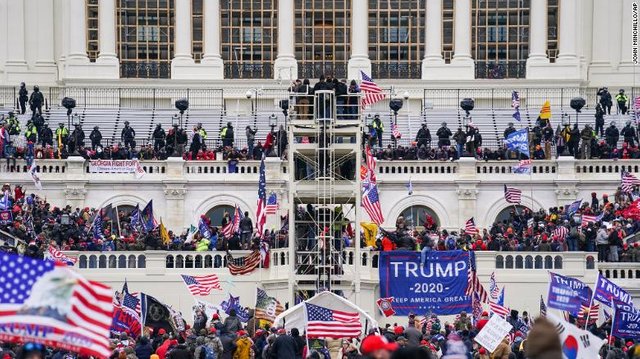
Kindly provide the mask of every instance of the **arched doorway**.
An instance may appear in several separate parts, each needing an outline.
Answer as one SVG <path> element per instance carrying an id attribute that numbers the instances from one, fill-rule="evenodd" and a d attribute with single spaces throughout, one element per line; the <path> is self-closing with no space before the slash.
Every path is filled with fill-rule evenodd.
<path id="1" fill-rule="evenodd" d="M 222 220 L 226 212 L 229 216 L 233 215 L 235 209 L 233 206 L 225 205 L 220 205 L 214 207 L 207 211 L 205 215 L 211 220 L 211 225 L 218 227 L 222 225 Z"/>
<path id="2" fill-rule="evenodd" d="M 510 206 L 503 209 L 498 213 L 494 222 L 497 223 L 507 220 L 509 220 L 511 216 L 517 212 L 517 213 L 521 214 L 524 210 L 528 210 L 528 207 L 520 205 L 515 205 L 517 206 Z"/>
<path id="3" fill-rule="evenodd" d="M 433 219 L 434 223 L 439 226 L 440 222 L 438 217 L 432 209 L 426 206 L 422 205 L 414 205 L 404 209 L 401 213 L 400 216 L 404 217 L 406 223 L 408 228 L 415 227 L 419 230 L 423 229 L 426 218 L 429 216 Z"/>

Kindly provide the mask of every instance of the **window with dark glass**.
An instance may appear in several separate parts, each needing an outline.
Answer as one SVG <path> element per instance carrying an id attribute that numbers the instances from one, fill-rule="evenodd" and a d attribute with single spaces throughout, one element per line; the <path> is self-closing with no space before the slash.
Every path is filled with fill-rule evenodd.
<path id="1" fill-rule="evenodd" d="M 277 55 L 277 0 L 263 0 L 259 1 L 239 0 L 221 1 L 222 37 L 222 55 L 225 66 L 225 78 L 273 78 L 273 63 Z"/>
<path id="2" fill-rule="evenodd" d="M 424 44 L 424 18 L 425 0 L 369 0 L 369 15 L 368 19 L 369 29 L 369 55 L 372 65 L 372 78 L 420 78 Z"/>

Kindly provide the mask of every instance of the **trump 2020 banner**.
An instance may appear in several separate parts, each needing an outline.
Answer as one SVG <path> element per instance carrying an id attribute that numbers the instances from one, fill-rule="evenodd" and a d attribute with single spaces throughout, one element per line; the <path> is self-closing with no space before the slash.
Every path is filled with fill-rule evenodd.
<path id="1" fill-rule="evenodd" d="M 380 297 L 394 297 L 393 308 L 397 315 L 407 315 L 411 313 L 422 315 L 428 313 L 443 315 L 457 314 L 461 311 L 471 311 L 471 298 L 465 294 L 467 283 L 469 264 L 469 253 L 464 251 L 432 251 L 428 253 L 425 263 L 421 265 L 419 252 L 399 251 L 381 252 L 379 269 L 380 281 Z"/>

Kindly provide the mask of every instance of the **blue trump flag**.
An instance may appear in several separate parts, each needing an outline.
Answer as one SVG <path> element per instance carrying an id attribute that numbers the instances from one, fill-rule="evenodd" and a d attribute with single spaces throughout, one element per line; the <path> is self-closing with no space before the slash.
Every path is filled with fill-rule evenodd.
<path id="1" fill-rule="evenodd" d="M 616 300 L 625 303 L 629 305 L 633 305 L 633 301 L 631 295 L 623 289 L 611 281 L 600 274 L 599 275 L 596 282 L 594 292 L 594 299 L 599 301 L 607 305 L 611 305 L 612 300 Z"/>
<path id="2" fill-rule="evenodd" d="M 612 324 L 612 335 L 616 337 L 631 339 L 640 339 L 640 311 L 631 305 L 615 300 L 613 304 L 615 312 Z"/>
<path id="3" fill-rule="evenodd" d="M 525 156 L 530 157 L 529 151 L 528 134 L 528 130 L 529 129 L 525 128 L 514 132 L 509 135 L 504 139 L 504 143 L 509 150 L 517 151 L 522 154 L 527 155 Z"/>
<path id="4" fill-rule="evenodd" d="M 548 307 L 566 311 L 572 314 L 577 315 L 581 308 L 581 305 L 589 306 L 591 300 L 592 292 L 590 288 L 583 282 L 577 279 L 550 272 L 550 278 L 547 303 Z"/>
<path id="5" fill-rule="evenodd" d="M 469 252 L 463 251 L 432 251 L 428 253 L 424 267 L 420 262 L 420 253 L 407 251 L 381 252 L 379 269 L 380 281 L 380 297 L 393 297 L 393 308 L 398 315 L 408 315 L 409 313 L 422 314 L 429 312 L 440 315 L 450 315 L 457 314 L 463 311 L 471 312 L 472 308 L 471 297 L 466 295 L 469 265 Z"/>

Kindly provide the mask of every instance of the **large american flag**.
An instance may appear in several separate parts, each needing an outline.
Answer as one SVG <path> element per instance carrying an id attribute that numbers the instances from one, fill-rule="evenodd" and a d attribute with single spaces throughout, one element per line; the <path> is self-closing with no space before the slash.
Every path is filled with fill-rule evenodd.
<path id="1" fill-rule="evenodd" d="M 266 179 L 265 170 L 264 155 L 263 155 L 260 166 L 259 183 L 257 204 L 256 215 L 256 230 L 258 231 L 258 235 L 262 238 L 264 231 L 264 226 L 266 222 Z"/>
<path id="2" fill-rule="evenodd" d="M 466 221 L 465 226 L 465 233 L 468 234 L 474 234 L 478 233 L 478 230 L 475 224 L 474 218 L 472 216 L 470 219 Z"/>
<path id="3" fill-rule="evenodd" d="M 361 71 L 361 75 L 362 81 L 360 85 L 361 90 L 364 94 L 364 97 L 362 101 L 362 107 L 364 108 L 369 105 L 376 103 L 380 101 L 386 97 L 382 90 L 368 75 Z"/>
<path id="4" fill-rule="evenodd" d="M 639 179 L 634 175 L 626 171 L 622 171 L 621 176 L 621 188 L 623 192 L 631 193 L 633 191 L 633 187 L 637 185 L 640 185 L 640 179 Z"/>
<path id="5" fill-rule="evenodd" d="M 267 200 L 266 207 L 266 213 L 267 215 L 271 214 L 272 215 L 277 213 L 278 207 L 277 195 L 273 192 L 271 192 Z"/>
<path id="6" fill-rule="evenodd" d="M 503 318 L 510 314 L 510 309 L 503 306 L 497 303 L 492 302 L 494 301 L 489 301 L 489 308 L 491 312 Z"/>
<path id="7" fill-rule="evenodd" d="M 261 255 L 259 250 L 255 250 L 247 256 L 233 258 L 229 252 L 227 255 L 227 265 L 232 275 L 241 275 L 249 273 L 256 269 L 260 265 L 261 261 Z"/>
<path id="8" fill-rule="evenodd" d="M 110 357 L 109 338 L 113 309 L 111 288 L 101 283 L 87 280 L 66 266 L 47 261 L 3 253 L 0 257 L 0 319 L 0 328 L 30 328 L 34 330 L 3 330 L 0 334 L 0 340 L 5 341 L 36 342 L 76 352 L 84 356 L 93 356 L 104 358 Z M 68 338 L 76 339 L 71 342 Z"/>
<path id="9" fill-rule="evenodd" d="M 215 274 L 211 274 L 207 275 L 198 276 L 180 275 L 187 286 L 190 293 L 195 296 L 205 296 L 209 295 L 212 289 L 222 290 L 219 280 L 218 276 Z"/>
<path id="10" fill-rule="evenodd" d="M 358 312 L 349 312 L 334 310 L 308 303 L 305 304 L 307 315 L 307 336 L 310 338 L 327 337 L 336 339 L 343 338 L 351 338 L 360 336 L 362 329 Z"/>
<path id="11" fill-rule="evenodd" d="M 365 210 L 369 216 L 371 220 L 379 226 L 384 222 L 384 216 L 382 212 L 378 194 L 377 185 L 371 183 L 367 186 L 363 186 L 362 206 Z"/>
<path id="12" fill-rule="evenodd" d="M 504 184 L 504 197 L 506 201 L 506 202 L 514 204 L 520 204 L 521 200 L 522 192 L 521 190 L 513 187 L 508 187 Z"/>
<path id="13" fill-rule="evenodd" d="M 475 258 L 471 258 L 474 256 L 473 252 L 469 252 L 468 269 L 468 284 L 466 289 L 465 294 L 469 296 L 477 295 L 479 300 L 483 303 L 487 303 L 489 295 L 485 289 L 477 276 L 475 264 Z"/>
<path id="14" fill-rule="evenodd" d="M 47 253 L 47 257 L 55 262 L 57 262 L 72 266 L 77 262 L 77 258 L 68 256 L 63 253 L 56 248 L 51 245 L 49 245 Z"/>

